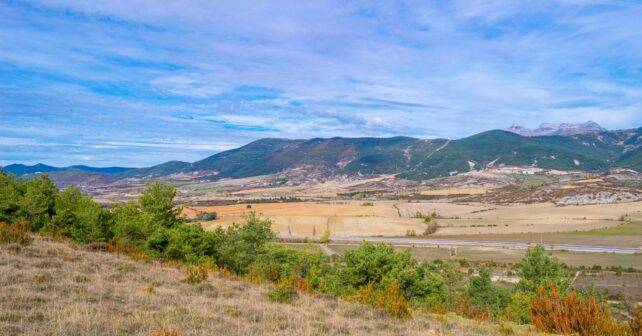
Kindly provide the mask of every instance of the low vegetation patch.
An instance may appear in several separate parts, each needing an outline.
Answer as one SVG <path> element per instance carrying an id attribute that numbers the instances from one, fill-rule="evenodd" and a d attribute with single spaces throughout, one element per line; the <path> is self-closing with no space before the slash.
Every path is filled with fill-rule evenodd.
<path id="1" fill-rule="evenodd" d="M 363 304 L 367 304 L 377 308 L 383 308 L 387 313 L 390 316 L 398 318 L 408 318 L 412 317 L 410 306 L 401 292 L 399 285 L 395 282 L 393 282 L 384 289 L 374 289 L 373 285 L 369 284 L 361 287 L 352 295 L 348 297 L 348 300 L 353 300 Z"/>
<path id="2" fill-rule="evenodd" d="M 180 336 L 182 335 L 178 330 L 173 328 L 169 328 L 161 324 L 160 326 L 159 324 L 159 331 L 151 333 L 150 336 Z"/>
<path id="3" fill-rule="evenodd" d="M 272 302 L 285 303 L 290 303 L 298 295 L 293 285 L 289 283 L 280 283 L 271 289 L 267 292 L 267 296 L 268 300 Z"/>
<path id="4" fill-rule="evenodd" d="M 197 284 L 202 282 L 208 279 L 209 271 L 207 267 L 203 265 L 188 265 L 186 268 L 186 276 L 183 280 L 183 282 L 191 284 Z"/>
<path id="5" fill-rule="evenodd" d="M 0 244 L 6 244 L 13 243 L 18 244 L 24 246 L 28 245 L 32 240 L 28 226 L 25 221 L 19 221 L 12 224 L 8 224 L 4 222 L 0 222 Z"/>

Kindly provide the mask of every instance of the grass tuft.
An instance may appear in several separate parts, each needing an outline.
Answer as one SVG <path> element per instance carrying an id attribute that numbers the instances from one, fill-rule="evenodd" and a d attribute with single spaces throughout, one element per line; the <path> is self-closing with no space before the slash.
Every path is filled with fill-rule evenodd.
<path id="1" fill-rule="evenodd" d="M 182 281 L 189 284 L 197 284 L 202 282 L 208 279 L 209 271 L 206 266 L 200 265 L 191 265 L 187 267 L 187 275 Z"/>
<path id="2" fill-rule="evenodd" d="M 8 244 L 13 243 L 25 246 L 31 243 L 32 239 L 31 237 L 28 222 L 20 221 L 12 224 L 8 224 L 4 222 L 0 222 L 0 244 Z"/>
<path id="3" fill-rule="evenodd" d="M 177 329 L 173 328 L 168 328 L 161 324 L 159 324 L 159 331 L 151 333 L 149 336 L 181 336 L 181 334 Z"/>

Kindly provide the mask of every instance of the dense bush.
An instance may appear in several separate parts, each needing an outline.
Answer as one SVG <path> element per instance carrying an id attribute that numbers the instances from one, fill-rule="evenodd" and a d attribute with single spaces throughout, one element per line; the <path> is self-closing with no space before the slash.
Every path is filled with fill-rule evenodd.
<path id="1" fill-rule="evenodd" d="M 566 290 L 570 284 L 570 279 L 567 275 L 564 269 L 557 259 L 552 257 L 546 253 L 544 249 L 540 244 L 536 246 L 528 249 L 524 257 L 519 264 L 519 275 L 521 279 L 518 285 L 519 289 L 527 291 L 534 292 L 541 286 L 547 286 L 551 282 L 558 288 Z"/>
<path id="2" fill-rule="evenodd" d="M 531 305 L 533 322 L 539 331 L 566 335 L 577 334 L 581 336 L 613 336 L 626 335 L 627 330 L 624 326 L 619 324 L 611 315 L 607 306 L 597 303 L 595 298 L 582 299 L 573 292 L 566 295 L 551 283 L 548 291 L 540 286 L 537 294 L 532 301 Z"/>
<path id="3" fill-rule="evenodd" d="M 214 257 L 218 265 L 238 274 L 246 274 L 250 266 L 258 256 L 265 244 L 274 238 L 274 234 L 271 228 L 271 221 L 267 219 L 262 218 L 254 212 L 250 212 L 244 225 L 235 224 L 225 229 L 218 227 L 214 232 L 215 236 L 220 237 L 220 243 L 217 252 Z"/>
<path id="4" fill-rule="evenodd" d="M 55 206 L 58 190 L 46 174 L 26 181 L 22 187 L 23 193 L 20 203 L 20 207 L 19 216 L 29 222 L 33 230 L 38 230 L 48 223 L 55 212 Z"/>
<path id="5" fill-rule="evenodd" d="M 22 210 L 22 198 L 24 186 L 21 180 L 16 179 L 10 174 L 3 174 L 0 167 L 0 221 L 3 222 L 12 223 L 20 218 Z"/>
<path id="6" fill-rule="evenodd" d="M 314 252 L 308 249 L 300 250 L 286 246 L 278 245 L 267 245 L 257 257 L 253 263 L 252 268 L 262 279 L 275 282 L 293 276 L 300 278 L 311 278 L 313 268 L 320 268 L 325 261 L 321 252 Z"/>
<path id="7" fill-rule="evenodd" d="M 70 187 L 56 197 L 55 208 L 55 213 L 50 221 L 42 227 L 41 231 L 52 232 L 70 237 L 82 243 L 106 241 L 112 237 L 112 232 L 113 220 L 112 213 L 103 208 L 88 197 L 83 197 L 78 189 L 74 187 Z"/>
<path id="8" fill-rule="evenodd" d="M 114 239 L 116 243 L 127 246 L 143 246 L 150 236 L 159 229 L 160 225 L 154 222 L 153 215 L 143 211 L 137 202 L 131 201 L 125 204 L 116 206 L 113 210 L 114 224 L 112 229 L 114 234 Z"/>
<path id="9" fill-rule="evenodd" d="M 210 258 L 215 257 L 220 246 L 221 238 L 217 236 L 215 232 L 204 231 L 200 225 L 191 225 L 182 224 L 169 228 L 161 227 L 152 233 L 146 241 L 145 247 L 150 255 L 164 259 L 173 259 L 185 262 L 194 263 L 201 263 Z"/>
<path id="10" fill-rule="evenodd" d="M 148 183 L 139 200 L 141 210 L 145 213 L 151 215 L 152 221 L 158 225 L 169 228 L 182 223 L 182 220 L 178 217 L 182 211 L 182 207 L 177 207 L 174 202 L 174 198 L 176 194 L 176 191 L 173 184 L 158 182 Z"/>
<path id="11" fill-rule="evenodd" d="M 428 287 L 426 282 L 424 269 L 411 255 L 409 249 L 403 252 L 397 253 L 391 245 L 382 243 L 376 244 L 364 243 L 358 248 L 353 250 L 349 250 L 344 253 L 344 257 L 345 267 L 342 268 L 340 273 L 343 283 L 355 289 L 366 285 L 371 284 L 377 289 L 381 289 L 388 286 L 393 282 L 397 283 L 401 291 L 406 299 L 411 299 L 425 297 L 428 292 Z"/>
<path id="12" fill-rule="evenodd" d="M 487 268 L 481 268 L 478 276 L 471 277 L 468 288 L 468 294 L 470 298 L 470 303 L 475 306 L 489 310 L 494 316 L 501 316 L 510 302 L 510 295 L 504 288 L 493 285 L 490 272 Z"/>

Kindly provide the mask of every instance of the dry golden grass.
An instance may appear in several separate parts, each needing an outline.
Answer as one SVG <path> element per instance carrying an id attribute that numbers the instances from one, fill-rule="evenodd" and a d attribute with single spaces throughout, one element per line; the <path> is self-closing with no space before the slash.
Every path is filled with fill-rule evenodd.
<path id="1" fill-rule="evenodd" d="M 30 246 L 0 245 L 0 335 L 279 335 L 498 335 L 498 326 L 463 319 L 453 316 L 438 316 L 415 313 L 413 319 L 399 320 L 389 317 L 382 311 L 328 297 L 299 294 L 291 304 L 271 303 L 266 298 L 267 286 L 257 286 L 227 279 L 216 273 L 196 285 L 183 282 L 185 272 L 176 268 L 133 260 L 122 254 L 90 251 L 72 244 L 36 238 Z"/>

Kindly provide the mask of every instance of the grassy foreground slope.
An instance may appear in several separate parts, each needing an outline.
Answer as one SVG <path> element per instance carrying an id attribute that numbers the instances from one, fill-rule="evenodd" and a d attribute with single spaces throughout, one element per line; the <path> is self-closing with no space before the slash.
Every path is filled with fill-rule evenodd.
<path id="1" fill-rule="evenodd" d="M 184 283 L 185 273 L 177 268 L 158 264 L 135 261 L 126 256 L 112 253 L 91 251 L 76 244 L 60 242 L 36 237 L 30 246 L 0 245 L 0 335 L 155 335 L 163 325 L 169 331 L 175 330 L 180 335 L 439 335 L 500 335 L 499 327 L 449 315 L 440 317 L 416 314 L 412 320 L 401 320 L 387 317 L 384 311 L 321 296 L 300 295 L 290 304 L 273 303 L 266 299 L 267 286 L 258 286 L 224 278 L 212 273 L 206 281 L 196 284 Z M 524 328 L 514 332 L 530 334 Z"/>

